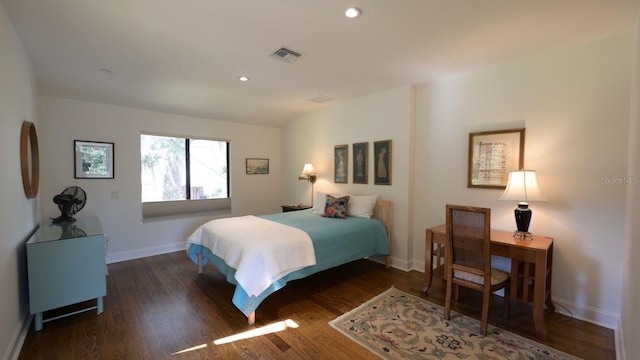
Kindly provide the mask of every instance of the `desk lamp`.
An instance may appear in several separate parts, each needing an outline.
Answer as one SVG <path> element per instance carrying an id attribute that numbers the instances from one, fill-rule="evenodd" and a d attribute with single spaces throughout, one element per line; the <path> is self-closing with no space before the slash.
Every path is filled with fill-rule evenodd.
<path id="1" fill-rule="evenodd" d="M 307 180 L 311 183 L 312 187 L 311 196 L 311 206 L 313 207 L 314 205 L 313 200 L 314 192 L 313 190 L 314 184 L 316 180 L 316 171 L 311 163 L 306 163 L 303 168 L 302 172 L 298 179 L 301 180 Z"/>
<path id="2" fill-rule="evenodd" d="M 528 205 L 528 201 L 546 201 L 539 189 L 536 177 L 536 172 L 532 170 L 520 170 L 516 171 L 510 171 L 507 185 L 505 190 L 499 200 L 507 200 L 518 201 L 518 206 L 514 211 L 517 228 L 514 237 L 522 239 L 531 239 L 531 233 L 528 231 L 532 215 L 532 212 Z"/>

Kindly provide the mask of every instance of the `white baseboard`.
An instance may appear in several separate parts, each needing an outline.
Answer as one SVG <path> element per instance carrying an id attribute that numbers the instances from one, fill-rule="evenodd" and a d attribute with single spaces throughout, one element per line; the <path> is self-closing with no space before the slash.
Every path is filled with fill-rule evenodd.
<path id="1" fill-rule="evenodd" d="M 365 258 L 367 259 L 374 262 L 386 265 L 386 257 L 382 256 L 372 256 Z M 409 269 L 403 268 L 398 266 L 396 259 L 395 261 L 393 257 L 391 257 L 390 266 L 392 268 L 407 272 L 411 270 Z"/>
<path id="2" fill-rule="evenodd" d="M 616 330 L 620 329 L 619 326 L 619 314 L 606 311 L 596 308 L 579 304 L 561 298 L 551 297 L 556 305 L 556 311 L 564 315 L 571 316 L 578 319 L 611 329 Z M 413 265 L 414 270 L 424 273 L 424 262 L 414 262 Z"/>
<path id="3" fill-rule="evenodd" d="M 21 351 L 23 345 L 28 333 L 33 317 L 31 314 L 27 314 L 21 324 L 16 329 L 13 335 L 6 352 L 3 356 L 3 360 L 17 360 Z"/>
<path id="4" fill-rule="evenodd" d="M 614 330 L 617 330 L 619 325 L 619 314 L 606 311 L 597 308 L 579 304 L 563 299 L 552 297 L 552 299 L 556 306 L 556 311 L 564 315 L 571 316 L 574 318 L 585 321 Z"/>
<path id="5" fill-rule="evenodd" d="M 168 244 L 149 248 L 139 249 L 131 251 L 112 253 L 106 253 L 106 260 L 107 264 L 115 263 L 125 261 L 169 253 L 179 251 L 185 251 L 186 255 L 186 247 L 185 242 L 177 242 L 179 243 Z"/>
<path id="6" fill-rule="evenodd" d="M 410 262 L 405 260 L 396 258 L 392 256 L 391 257 L 391 265 L 392 267 L 406 272 L 411 271 L 411 269 Z"/>
<path id="7" fill-rule="evenodd" d="M 415 270 L 424 273 L 425 265 L 424 261 L 420 261 L 420 262 L 414 260 L 412 263 L 412 270 Z"/>
<path id="8" fill-rule="evenodd" d="M 106 259 L 107 264 L 136 259 L 178 251 L 186 251 L 185 242 L 180 242 L 178 243 L 170 244 L 161 246 L 124 252 L 107 254 Z M 27 335 L 33 319 L 32 315 L 27 314 L 21 326 L 17 328 L 8 347 L 6 352 L 3 356 L 2 360 L 17 360 Z"/>
<path id="9" fill-rule="evenodd" d="M 622 333 L 622 328 L 619 315 L 596 308 L 577 304 L 566 300 L 553 297 L 553 300 L 556 305 L 556 311 L 565 315 L 611 329 L 615 330 L 615 344 L 617 360 L 626 360 L 624 349 L 624 337 Z M 174 252 L 179 251 L 186 251 L 185 241 L 177 243 L 125 252 L 113 253 L 108 254 L 106 259 L 108 264 Z M 3 360 L 17 360 L 32 321 L 33 316 L 27 315 L 24 320 L 21 327 L 17 328 L 6 352 L 3 357 Z M 392 257 L 391 263 L 393 267 L 400 270 L 409 271 L 411 270 L 409 262 Z M 424 263 L 413 262 L 413 270 L 424 272 Z"/>

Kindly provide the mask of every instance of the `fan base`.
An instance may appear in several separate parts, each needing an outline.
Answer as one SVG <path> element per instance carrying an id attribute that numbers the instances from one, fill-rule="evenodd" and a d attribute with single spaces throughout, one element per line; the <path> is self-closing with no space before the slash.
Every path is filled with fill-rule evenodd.
<path id="1" fill-rule="evenodd" d="M 69 224 L 75 222 L 76 220 L 75 218 L 69 215 L 63 214 L 58 217 L 54 218 L 51 218 L 52 223 L 55 224 Z"/>

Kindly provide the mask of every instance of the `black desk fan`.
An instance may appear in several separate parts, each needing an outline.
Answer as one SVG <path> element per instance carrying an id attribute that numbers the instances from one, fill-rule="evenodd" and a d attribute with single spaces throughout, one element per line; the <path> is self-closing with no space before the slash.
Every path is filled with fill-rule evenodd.
<path id="1" fill-rule="evenodd" d="M 86 192 L 81 188 L 76 186 L 72 186 L 65 189 L 59 194 L 54 196 L 53 201 L 58 207 L 61 212 L 60 216 L 55 218 L 51 218 L 52 223 L 57 224 L 66 224 L 75 222 L 73 215 L 80 211 L 86 205 Z"/>

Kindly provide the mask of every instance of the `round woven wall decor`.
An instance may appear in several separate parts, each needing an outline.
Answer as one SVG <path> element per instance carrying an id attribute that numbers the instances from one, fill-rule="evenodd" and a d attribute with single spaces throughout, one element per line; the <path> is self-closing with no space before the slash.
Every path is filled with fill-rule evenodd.
<path id="1" fill-rule="evenodd" d="M 21 170 L 22 180 L 26 198 L 34 198 L 37 196 L 39 184 L 39 152 L 37 135 L 35 125 L 31 122 L 25 121 L 22 126 L 20 141 L 20 148 Z"/>

